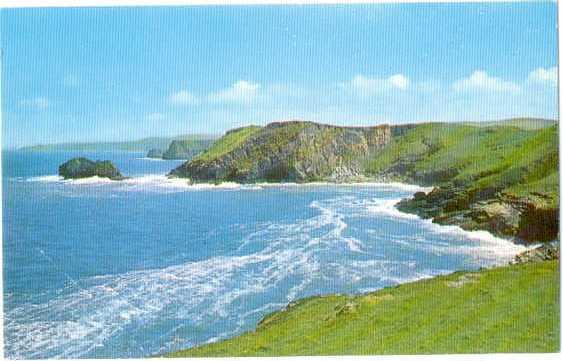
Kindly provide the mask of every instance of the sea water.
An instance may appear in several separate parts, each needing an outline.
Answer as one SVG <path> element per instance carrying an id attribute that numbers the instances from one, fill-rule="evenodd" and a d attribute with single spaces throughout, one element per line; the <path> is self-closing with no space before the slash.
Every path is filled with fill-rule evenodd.
<path id="1" fill-rule="evenodd" d="M 302 297 L 333 293 L 360 293 L 436 275 L 506 263 L 523 248 L 484 232 L 466 232 L 455 226 L 440 226 L 412 215 L 401 213 L 393 205 L 422 188 L 399 184 L 358 184 L 340 185 L 322 184 L 190 185 L 185 180 L 169 179 L 164 175 L 182 162 L 149 160 L 137 153 L 100 153 L 94 154 L 11 152 L 3 152 L 3 278 L 5 354 L 10 358 L 140 357 L 161 354 L 229 337 L 253 329 L 262 317 Z M 129 179 L 119 182 L 96 178 L 68 181 L 57 176 L 58 165 L 77 155 L 112 160 Z"/>

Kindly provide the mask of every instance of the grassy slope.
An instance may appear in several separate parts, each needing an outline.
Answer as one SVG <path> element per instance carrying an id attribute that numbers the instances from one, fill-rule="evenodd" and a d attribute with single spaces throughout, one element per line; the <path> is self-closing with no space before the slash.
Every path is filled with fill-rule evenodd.
<path id="1" fill-rule="evenodd" d="M 258 126 L 247 126 L 230 132 L 216 141 L 208 150 L 194 158 L 194 160 L 205 162 L 212 161 L 233 150 L 243 144 L 247 138 L 257 132 L 262 128 Z"/>
<path id="2" fill-rule="evenodd" d="M 532 118 L 513 118 L 511 119 L 501 120 L 497 121 L 477 122 L 465 122 L 465 124 L 473 125 L 478 126 L 496 126 L 500 125 L 517 127 L 526 130 L 532 130 L 544 128 L 552 126 L 557 124 L 557 121 L 552 119 Z"/>
<path id="3" fill-rule="evenodd" d="M 269 356 L 294 355 L 464 353 L 509 352 L 555 352 L 559 350 L 559 264 L 556 260 L 490 269 L 472 273 L 457 273 L 383 289 L 374 293 L 356 296 L 334 295 L 304 299 L 286 310 L 268 315 L 255 330 L 230 339 L 167 355 L 171 357 L 200 356 Z"/>
<path id="4" fill-rule="evenodd" d="M 528 130 L 511 126 L 500 126 L 478 127 L 467 125 L 433 123 L 419 126 L 394 139 L 391 144 L 366 163 L 366 170 L 368 174 L 382 173 L 391 168 L 399 162 L 403 162 L 410 170 L 411 177 L 404 177 L 410 181 L 415 173 L 434 172 L 453 170 L 460 172 L 450 181 L 466 185 L 468 189 L 496 188 L 506 193 L 521 197 L 537 198 L 547 207 L 558 207 L 558 131 L 556 125 L 535 130 Z M 546 197 L 538 197 L 535 193 L 539 193 Z"/>

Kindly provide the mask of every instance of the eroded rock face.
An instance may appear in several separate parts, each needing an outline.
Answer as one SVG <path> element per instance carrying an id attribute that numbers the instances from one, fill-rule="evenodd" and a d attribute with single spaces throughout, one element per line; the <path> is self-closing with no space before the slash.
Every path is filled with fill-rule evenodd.
<path id="1" fill-rule="evenodd" d="M 160 149 L 150 149 L 148 153 L 147 152 L 147 157 L 150 158 L 155 158 L 157 159 L 162 158 L 163 155 L 163 151 Z"/>
<path id="2" fill-rule="evenodd" d="M 161 158 L 171 160 L 175 159 L 188 160 L 192 158 L 209 147 L 213 141 L 205 139 L 203 140 L 191 140 L 175 140 L 171 142 L 167 150 L 163 152 Z"/>
<path id="3" fill-rule="evenodd" d="M 559 237 L 559 209 L 550 209 L 540 208 L 533 204 L 527 204 L 521 215 L 519 224 L 518 235 L 519 238 L 530 241 L 539 241 L 544 242 L 553 240 Z"/>
<path id="4" fill-rule="evenodd" d="M 112 162 L 108 161 L 93 161 L 82 157 L 74 158 L 66 162 L 59 166 L 59 175 L 66 179 L 74 179 L 92 177 L 96 176 L 116 180 L 120 180 L 124 178 Z"/>
<path id="5" fill-rule="evenodd" d="M 321 180 L 343 181 L 358 177 L 362 172 L 362 160 L 370 154 L 386 145 L 391 140 L 391 131 L 389 126 L 357 128 L 349 127 L 339 127 L 306 122 L 287 122 L 283 123 L 272 123 L 251 136 L 240 146 L 215 159 L 203 161 L 196 159 L 186 163 L 171 172 L 172 175 L 189 178 L 195 181 L 214 181 L 221 180 L 245 183 L 260 181 L 284 181 L 303 182 Z"/>
<path id="6" fill-rule="evenodd" d="M 544 261 L 551 260 L 558 260 L 560 257 L 560 246 L 559 242 L 549 242 L 551 243 L 546 243 L 532 249 L 526 251 L 516 256 L 510 263 L 513 264 L 519 264 L 523 263 Z"/>
<path id="7" fill-rule="evenodd" d="M 494 193 L 487 189 L 470 192 L 451 186 L 436 188 L 427 194 L 420 192 L 415 193 L 414 197 L 402 200 L 397 206 L 399 210 L 409 213 L 414 213 L 423 218 L 433 218 L 436 223 L 457 225 L 467 230 L 486 230 L 498 236 L 513 238 L 526 242 L 542 242 L 551 241 L 558 238 L 558 230 L 559 214 L 558 209 L 548 209 L 539 207 L 530 201 L 508 197 L 499 192 Z"/>

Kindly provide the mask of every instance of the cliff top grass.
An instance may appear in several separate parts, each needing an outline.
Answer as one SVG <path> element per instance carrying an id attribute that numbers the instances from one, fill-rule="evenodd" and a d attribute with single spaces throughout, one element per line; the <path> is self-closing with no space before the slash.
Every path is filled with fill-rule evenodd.
<path id="1" fill-rule="evenodd" d="M 283 311 L 277 312 L 265 317 L 255 330 L 230 339 L 166 355 L 170 357 L 213 356 L 252 356 L 406 354 L 475 353 L 508 352 L 559 352 L 559 264 L 557 260 L 487 269 L 477 272 L 460 272 L 383 289 L 377 292 L 355 296 L 334 295 L 304 299 Z"/>
<path id="2" fill-rule="evenodd" d="M 558 132 L 557 125 L 535 129 L 526 129 L 510 125 L 491 125 L 486 127 L 461 124 L 429 123 L 412 128 L 403 135 L 394 138 L 389 145 L 366 162 L 366 171 L 371 174 L 381 173 L 399 164 L 410 168 L 412 174 L 453 170 L 456 176 L 447 180 L 467 185 L 468 189 L 494 188 L 515 196 L 536 199 L 547 207 L 557 207 L 559 199 L 558 190 Z"/>
<path id="3" fill-rule="evenodd" d="M 255 126 L 249 126 L 230 131 L 212 144 L 213 145 L 207 150 L 196 157 L 193 161 L 199 161 L 206 162 L 215 160 L 235 149 L 244 143 L 247 138 L 259 131 L 263 127 Z"/>

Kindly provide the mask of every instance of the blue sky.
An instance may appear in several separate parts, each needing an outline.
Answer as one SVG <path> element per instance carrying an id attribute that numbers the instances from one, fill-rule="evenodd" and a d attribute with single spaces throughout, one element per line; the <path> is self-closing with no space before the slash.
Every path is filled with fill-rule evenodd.
<path id="1" fill-rule="evenodd" d="M 136 139 L 141 137 L 193 133 L 221 133 L 233 127 L 291 119 L 303 119 L 343 125 L 365 125 L 427 121 L 489 120 L 518 116 L 557 118 L 557 68 L 556 3 L 540 3 L 343 5 L 337 6 L 282 6 L 23 9 L 1 9 L 2 65 L 2 147 L 55 142 Z"/>

